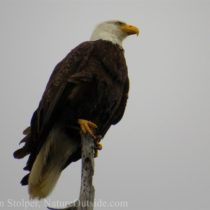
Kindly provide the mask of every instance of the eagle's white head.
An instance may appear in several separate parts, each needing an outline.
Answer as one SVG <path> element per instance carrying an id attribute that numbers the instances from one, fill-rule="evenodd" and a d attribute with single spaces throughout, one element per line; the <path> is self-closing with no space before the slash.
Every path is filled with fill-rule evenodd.
<path id="1" fill-rule="evenodd" d="M 115 20 L 113 21 L 107 21 L 100 24 L 96 26 L 95 30 L 93 32 L 90 40 L 93 41 L 101 39 L 104 40 L 110 41 L 121 46 L 122 48 L 122 42 L 127 36 L 135 34 L 139 35 L 139 29 L 136 27 L 120 21 Z"/>

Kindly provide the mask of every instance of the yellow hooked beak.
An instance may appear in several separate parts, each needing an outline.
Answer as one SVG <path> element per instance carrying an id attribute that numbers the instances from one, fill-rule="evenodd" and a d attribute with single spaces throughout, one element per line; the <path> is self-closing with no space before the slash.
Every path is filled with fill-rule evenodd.
<path id="1" fill-rule="evenodd" d="M 132 25 L 127 24 L 123 24 L 121 27 L 121 30 L 129 35 L 131 35 L 135 34 L 139 35 L 140 32 L 138 28 Z"/>

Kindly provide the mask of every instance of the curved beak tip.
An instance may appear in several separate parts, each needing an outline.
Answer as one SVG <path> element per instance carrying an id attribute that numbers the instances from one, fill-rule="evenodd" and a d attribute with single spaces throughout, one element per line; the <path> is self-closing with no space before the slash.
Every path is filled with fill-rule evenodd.
<path id="1" fill-rule="evenodd" d="M 131 25 L 127 25 L 127 24 L 123 26 L 122 25 L 122 30 L 125 32 L 129 35 L 137 34 L 136 35 L 138 36 L 140 33 L 140 31 L 138 27 Z"/>

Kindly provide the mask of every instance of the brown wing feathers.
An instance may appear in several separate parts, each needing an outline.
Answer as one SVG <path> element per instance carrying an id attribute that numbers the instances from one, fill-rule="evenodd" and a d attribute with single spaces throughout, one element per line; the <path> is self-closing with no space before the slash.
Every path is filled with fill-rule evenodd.
<path id="1" fill-rule="evenodd" d="M 127 67 L 124 58 L 124 52 L 116 45 L 106 41 L 99 40 L 94 42 L 84 42 L 69 53 L 55 68 L 48 83 L 39 105 L 37 109 L 34 113 L 31 122 L 31 126 L 24 131 L 25 137 L 20 141 L 25 145 L 14 153 L 14 158 L 21 158 L 29 154 L 29 158 L 24 169 L 31 171 L 34 162 L 41 148 L 46 140 L 48 134 L 52 127 L 56 123 L 66 124 L 67 128 L 71 123 L 73 125 L 78 118 L 87 118 L 100 125 L 97 131 L 100 136 L 100 134 L 104 135 L 110 126 L 120 120 L 124 112 L 127 99 L 128 85 Z M 64 165 L 64 169 L 71 161 L 74 161 L 80 158 L 80 150 L 70 157 L 68 162 Z M 69 136 L 74 135 L 77 139 L 79 135 L 79 130 L 75 131 L 69 127 L 67 130 Z M 28 179 L 29 173 L 22 180 L 22 184 L 28 184 Z M 78 134 L 72 134 L 76 132 Z"/>

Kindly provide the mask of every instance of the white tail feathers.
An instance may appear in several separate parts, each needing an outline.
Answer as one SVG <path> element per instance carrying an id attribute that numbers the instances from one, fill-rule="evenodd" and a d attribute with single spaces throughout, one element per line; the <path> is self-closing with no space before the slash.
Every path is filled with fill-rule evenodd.
<path id="1" fill-rule="evenodd" d="M 51 192 L 55 186 L 59 178 L 64 165 L 72 153 L 73 154 L 78 148 L 78 143 L 68 137 L 62 130 L 55 126 L 51 131 L 47 138 L 45 143 L 42 147 L 33 165 L 29 178 L 29 186 L 28 190 L 30 195 L 30 198 L 34 199 L 35 198 L 41 199 L 47 197 Z"/>

